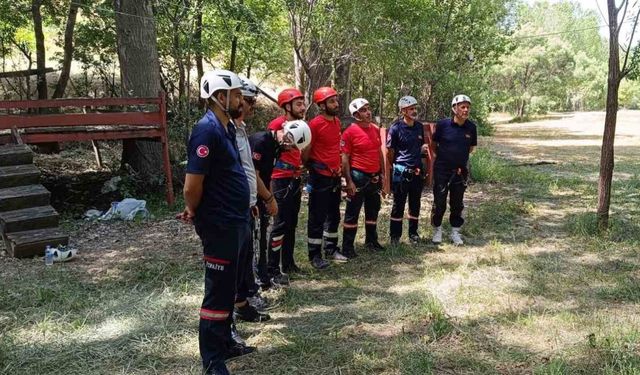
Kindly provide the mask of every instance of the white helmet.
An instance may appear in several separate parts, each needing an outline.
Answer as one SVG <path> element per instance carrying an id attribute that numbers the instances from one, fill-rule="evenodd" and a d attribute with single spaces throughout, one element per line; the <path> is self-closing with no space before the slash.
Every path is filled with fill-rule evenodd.
<path id="1" fill-rule="evenodd" d="M 369 103 L 366 99 L 362 98 L 355 98 L 349 105 L 349 110 L 352 116 L 363 107 L 369 104 Z"/>
<path id="2" fill-rule="evenodd" d="M 300 150 L 301 150 L 308 146 L 311 142 L 311 131 L 307 123 L 303 120 L 295 120 L 286 122 L 283 127 L 285 136 L 287 136 L 287 134 L 291 134 L 293 141 L 294 146 Z"/>
<path id="3" fill-rule="evenodd" d="M 243 82 L 242 91 L 242 95 L 245 97 L 255 97 L 259 94 L 259 90 L 257 87 L 250 79 L 246 78 L 241 78 L 242 84 Z"/>
<path id="4" fill-rule="evenodd" d="M 414 97 L 410 96 L 405 96 L 401 98 L 400 99 L 398 103 L 399 109 L 401 110 L 405 108 L 413 106 L 418 104 L 417 100 Z"/>
<path id="5" fill-rule="evenodd" d="M 453 107 L 458 104 L 461 103 L 466 102 L 470 104 L 471 104 L 471 101 L 469 97 L 463 94 L 459 94 L 461 95 L 457 95 L 452 99 L 451 106 Z"/>
<path id="6" fill-rule="evenodd" d="M 240 79 L 236 74 L 230 71 L 219 69 L 220 70 L 215 70 L 204 73 L 201 79 L 200 90 L 200 97 L 204 99 L 210 98 L 217 90 L 230 90 L 243 87 L 242 81 Z"/>

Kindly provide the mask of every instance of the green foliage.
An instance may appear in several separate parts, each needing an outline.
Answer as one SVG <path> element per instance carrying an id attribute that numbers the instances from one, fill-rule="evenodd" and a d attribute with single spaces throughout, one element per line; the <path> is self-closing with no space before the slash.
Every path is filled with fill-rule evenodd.
<path id="1" fill-rule="evenodd" d="M 517 19 L 517 29 L 509 39 L 510 44 L 509 53 L 500 57 L 500 62 L 492 68 L 493 87 L 498 88 L 493 95 L 492 108 L 503 111 L 509 111 L 522 118 L 531 113 L 544 113 L 554 110 L 593 110 L 603 108 L 606 84 L 606 43 L 598 32 L 599 21 L 596 12 L 583 10 L 579 5 L 569 2 L 537 2 L 532 5 L 523 4 L 518 8 Z"/>
<path id="2" fill-rule="evenodd" d="M 452 95 L 464 92 L 474 100 L 472 116 L 485 136 L 493 132 L 486 119 L 491 110 L 508 110 L 523 117 L 530 113 L 543 113 L 551 110 L 600 109 L 604 106 L 606 71 L 606 43 L 598 33 L 598 15 L 570 1 L 525 3 L 514 0 L 479 0 L 459 1 L 403 0 L 392 2 L 384 0 L 276 0 L 272 1 L 250 0 L 180 0 L 153 4 L 163 87 L 168 92 L 169 104 L 179 134 L 189 127 L 198 109 L 196 59 L 200 53 L 207 67 L 233 68 L 261 84 L 268 80 L 274 86 L 293 84 L 297 78 L 303 90 L 309 92 L 321 85 L 330 84 L 337 88 L 346 102 L 353 97 L 368 97 L 375 115 L 387 118 L 397 116 L 397 99 L 409 93 L 419 99 L 422 118 L 433 120 L 450 115 L 449 105 Z M 113 9 L 110 0 L 82 1 L 74 37 L 74 58 L 82 69 L 71 78 L 67 96 L 115 96 L 120 94 Z M 0 3 L 0 13 L 15 15 L 0 20 L 0 55 L 24 57 L 33 51 L 29 1 L 19 0 Z M 43 4 L 45 24 L 56 43 L 60 44 L 69 3 L 58 0 L 49 0 Z M 637 90 L 631 86 L 622 95 L 622 105 L 631 108 L 638 107 Z M 629 78 L 635 78 L 640 54 L 637 49 L 632 53 Z M 301 56 L 298 67 L 294 59 L 294 46 Z M 202 14 L 202 26 L 198 28 L 197 19 Z M 295 78 L 296 66 L 301 73 Z"/>

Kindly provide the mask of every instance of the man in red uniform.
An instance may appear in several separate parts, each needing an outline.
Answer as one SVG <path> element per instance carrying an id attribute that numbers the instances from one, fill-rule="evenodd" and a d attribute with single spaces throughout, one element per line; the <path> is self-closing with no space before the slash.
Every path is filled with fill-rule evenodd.
<path id="1" fill-rule="evenodd" d="M 300 271 L 294 260 L 295 229 L 297 225 L 301 202 L 301 150 L 294 147 L 282 152 L 276 161 L 273 169 L 271 187 L 278 206 L 278 213 L 274 219 L 269 241 L 267 276 L 260 275 L 262 287 L 267 289 L 271 284 L 280 285 L 288 285 L 289 281 L 288 273 Z M 278 105 L 284 109 L 285 113 L 271 121 L 268 126 L 268 130 L 275 131 L 283 130 L 284 122 L 303 119 L 306 109 L 303 93 L 293 88 L 289 88 L 282 91 L 278 96 Z M 282 262 L 282 269 L 279 268 Z"/>
<path id="2" fill-rule="evenodd" d="M 340 138 L 341 124 L 337 116 L 339 112 L 339 104 L 337 98 L 337 93 L 332 87 L 321 87 L 314 92 L 313 101 L 319 106 L 321 113 L 309 122 L 312 136 L 312 141 L 309 147 L 303 151 L 303 160 L 309 169 L 309 176 L 307 188 L 309 194 L 308 235 L 308 243 L 309 259 L 313 267 L 317 269 L 326 269 L 329 265 L 328 261 L 322 258 L 322 249 L 324 244 L 326 258 L 344 262 L 348 260 L 339 250 L 337 245 L 338 239 L 338 228 L 340 220 L 341 178 Z"/>
<path id="3" fill-rule="evenodd" d="M 343 227 L 343 239 L 342 252 L 348 258 L 356 257 L 354 242 L 356 235 L 360 210 L 364 202 L 365 216 L 365 247 L 376 252 L 385 248 L 378 243 L 377 220 L 381 204 L 380 191 L 383 184 L 381 172 L 384 168 L 381 147 L 380 130 L 375 124 L 371 123 L 371 112 L 368 100 L 359 97 L 349 104 L 349 111 L 356 120 L 343 132 L 341 141 L 342 161 L 342 171 L 347 183 L 347 192 L 348 196 Z"/>

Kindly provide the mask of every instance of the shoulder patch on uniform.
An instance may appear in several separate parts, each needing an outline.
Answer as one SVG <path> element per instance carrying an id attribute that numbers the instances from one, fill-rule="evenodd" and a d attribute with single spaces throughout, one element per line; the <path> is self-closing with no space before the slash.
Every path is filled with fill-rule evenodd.
<path id="1" fill-rule="evenodd" d="M 261 154 L 257 152 L 253 152 L 252 156 L 254 160 L 258 160 L 257 161 L 261 160 L 262 155 Z"/>
<path id="2" fill-rule="evenodd" d="M 201 158 L 206 158 L 209 154 L 209 148 L 205 145 L 201 145 L 197 147 L 196 152 L 197 156 Z"/>

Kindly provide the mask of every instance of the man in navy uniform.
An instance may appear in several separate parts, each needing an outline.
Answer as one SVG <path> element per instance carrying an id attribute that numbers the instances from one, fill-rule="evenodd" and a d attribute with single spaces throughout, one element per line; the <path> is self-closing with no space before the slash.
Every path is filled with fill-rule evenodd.
<path id="1" fill-rule="evenodd" d="M 181 216 L 182 220 L 193 223 L 203 245 L 205 272 L 205 294 L 200 311 L 199 344 L 205 374 L 225 375 L 230 374 L 224 362 L 229 355 L 229 349 L 232 344 L 231 327 L 235 296 L 239 249 L 247 235 L 249 219 L 249 186 L 241 161 L 235 138 L 236 129 L 231 119 L 240 117 L 242 110 L 242 82 L 235 73 L 224 70 L 207 71 L 201 79 L 200 96 L 206 100 L 208 109 L 204 116 L 193 128 L 188 144 L 188 160 L 184 188 L 185 209 Z"/>
<path id="2" fill-rule="evenodd" d="M 393 166 L 392 175 L 393 203 L 390 219 L 390 243 L 398 244 L 402 231 L 403 218 L 405 204 L 408 198 L 409 211 L 408 218 L 408 233 L 411 243 L 416 244 L 420 241 L 418 230 L 418 224 L 422 191 L 424 186 L 425 172 L 422 163 L 422 156 L 427 150 L 427 145 L 425 144 L 423 124 L 417 120 L 417 100 L 411 96 L 405 96 L 400 99 L 398 104 L 402 117 L 390 127 L 387 137 L 388 163 Z"/>
<path id="3" fill-rule="evenodd" d="M 467 184 L 469 155 L 477 145 L 477 127 L 469 118 L 471 99 L 465 95 L 456 95 L 451 102 L 453 117 L 441 120 L 437 122 L 433 140 L 436 146 L 436 157 L 434 165 L 434 177 L 433 190 L 434 202 L 432 208 L 431 223 L 434 228 L 432 241 L 437 244 L 441 243 L 443 234 L 441 225 L 446 208 L 447 195 L 450 194 L 449 200 L 450 214 L 449 220 L 452 230 L 450 238 L 453 244 L 460 246 L 464 244 L 460 232 L 463 223 L 462 212 L 464 208 L 463 199 Z"/>

